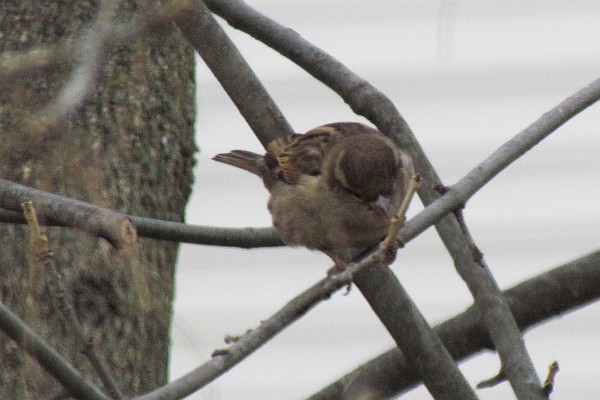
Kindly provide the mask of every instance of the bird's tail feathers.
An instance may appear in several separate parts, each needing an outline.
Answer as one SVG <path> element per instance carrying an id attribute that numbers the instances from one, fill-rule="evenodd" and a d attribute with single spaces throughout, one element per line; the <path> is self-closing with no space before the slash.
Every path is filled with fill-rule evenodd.
<path id="1" fill-rule="evenodd" d="M 213 160 L 240 168 L 261 177 L 261 169 L 263 161 L 263 156 L 249 151 L 241 150 L 232 150 L 231 152 L 218 154 L 213 158 Z"/>

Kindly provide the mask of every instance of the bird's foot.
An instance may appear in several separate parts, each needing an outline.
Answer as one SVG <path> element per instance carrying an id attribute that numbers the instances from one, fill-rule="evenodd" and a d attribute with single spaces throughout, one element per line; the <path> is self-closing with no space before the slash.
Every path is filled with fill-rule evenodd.
<path id="1" fill-rule="evenodd" d="M 327 270 L 327 276 L 333 276 L 341 273 L 347 269 L 347 268 L 351 265 L 340 261 L 339 260 L 336 264 Z M 346 286 L 346 292 L 345 290 L 344 296 L 348 295 L 350 293 L 352 286 L 352 282 L 350 281 Z"/>
<path id="2" fill-rule="evenodd" d="M 345 267 L 344 266 L 340 266 L 337 264 L 335 264 L 327 270 L 327 276 L 330 276 L 338 274 L 344 271 L 345 269 Z"/>
<path id="3" fill-rule="evenodd" d="M 326 250 L 322 249 L 321 251 L 331 258 L 334 263 L 332 267 L 327 270 L 327 276 L 330 276 L 338 274 L 342 272 L 348 268 L 348 263 L 344 261 L 330 250 Z"/>

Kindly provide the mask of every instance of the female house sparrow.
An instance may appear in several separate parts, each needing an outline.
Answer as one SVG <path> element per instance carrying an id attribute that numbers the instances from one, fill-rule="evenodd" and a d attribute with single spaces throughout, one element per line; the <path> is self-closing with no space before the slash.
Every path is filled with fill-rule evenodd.
<path id="1" fill-rule="evenodd" d="M 273 218 L 273 224 L 286 244 L 319 250 L 331 257 L 339 269 L 385 238 L 390 230 L 391 220 L 398 212 L 407 192 L 414 171 L 411 158 L 379 131 L 360 123 L 342 122 L 324 125 L 310 130 L 304 134 L 296 134 L 278 139 L 270 143 L 264 156 L 247 151 L 237 150 L 215 156 L 214 160 L 241 168 L 260 176 L 271 195 L 267 206 Z"/>

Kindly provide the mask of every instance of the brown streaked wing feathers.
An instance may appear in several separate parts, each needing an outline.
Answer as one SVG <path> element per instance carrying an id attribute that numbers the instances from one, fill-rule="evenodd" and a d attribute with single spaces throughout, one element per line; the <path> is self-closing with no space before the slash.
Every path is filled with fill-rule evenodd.
<path id="1" fill-rule="evenodd" d="M 380 134 L 377 130 L 360 123 L 341 122 L 323 125 L 312 129 L 303 134 L 294 134 L 279 138 L 271 142 L 267 147 L 267 152 L 264 157 L 252 152 L 241 150 L 234 150 L 229 153 L 219 154 L 213 158 L 214 160 L 240 168 L 260 176 L 266 171 L 260 169 L 265 167 L 273 173 L 275 178 L 292 185 L 297 184 L 302 175 L 308 175 L 315 176 L 321 174 L 322 165 L 326 154 L 339 138 L 344 136 L 369 133 Z"/>
<path id="2" fill-rule="evenodd" d="M 327 152 L 333 145 L 340 136 L 365 132 L 365 128 L 372 130 L 364 125 L 352 123 L 335 123 L 317 127 L 310 130 L 303 134 L 296 134 L 275 140 L 268 147 L 268 152 L 276 161 L 271 169 L 280 179 L 289 184 L 296 184 L 302 175 L 308 175 L 315 176 L 320 174 L 324 157 Z M 266 165 L 271 165 L 268 161 Z"/>

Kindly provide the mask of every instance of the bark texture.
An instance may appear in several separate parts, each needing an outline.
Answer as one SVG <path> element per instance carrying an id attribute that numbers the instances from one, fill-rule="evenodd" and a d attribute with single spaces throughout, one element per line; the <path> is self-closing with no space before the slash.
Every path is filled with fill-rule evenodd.
<path id="1" fill-rule="evenodd" d="M 72 66 L 65 64 L 26 78 L 0 83 L 0 177 L 34 187 L 100 205 L 122 213 L 182 221 L 192 184 L 195 146 L 193 136 L 195 110 L 194 53 L 174 28 L 165 33 L 114 49 L 102 73 L 97 92 L 51 135 L 42 135 L 29 128 L 34 113 L 48 106 L 72 72 Z M 167 380 L 169 341 L 177 244 L 143 239 L 135 249 L 116 250 L 105 241 L 71 229 L 53 228 L 47 231 L 56 262 L 64 277 L 68 291 L 72 295 L 78 317 L 125 394 L 139 393 L 161 385 Z M 71 331 L 52 299 L 44 274 L 31 259 L 26 226 L 2 224 L 0 228 L 0 298 L 89 376 L 99 382 L 82 355 Z M 95 1 L 71 1 L 7 0 L 0 3 L 0 52 L 19 51 L 78 38 L 95 18 L 99 4 Z M 8 339 L 0 333 L 0 398 L 50 398 L 64 390 Z M 158 3 L 133 0 L 119 3 L 118 17 L 126 21 L 132 15 Z"/>

